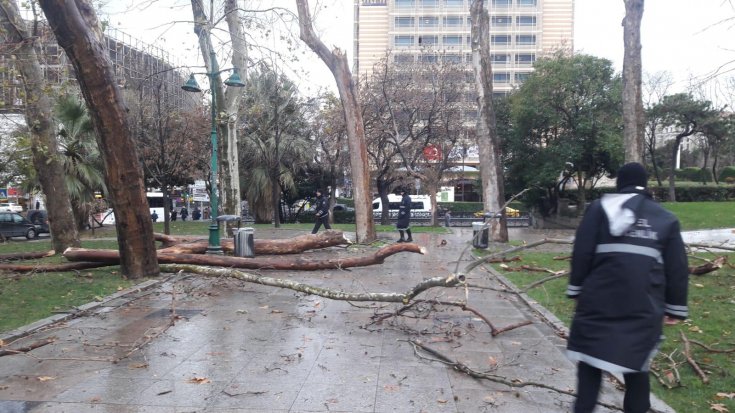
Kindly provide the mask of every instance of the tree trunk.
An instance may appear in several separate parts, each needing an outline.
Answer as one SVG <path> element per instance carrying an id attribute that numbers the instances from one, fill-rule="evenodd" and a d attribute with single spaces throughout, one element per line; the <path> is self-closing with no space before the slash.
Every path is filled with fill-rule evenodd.
<path id="1" fill-rule="evenodd" d="M 223 214 L 239 215 L 241 196 L 240 191 L 237 122 L 239 104 L 243 91 L 236 87 L 228 87 L 225 91 L 221 74 L 216 74 L 210 87 L 215 92 L 217 113 L 216 117 L 218 141 L 218 169 L 217 173 L 220 181 L 218 187 L 219 205 Z M 225 5 L 226 20 L 232 44 L 232 63 L 244 79 L 247 57 L 247 48 L 236 0 L 226 0 Z M 198 37 L 200 49 L 207 71 L 211 73 L 219 71 L 218 66 L 212 59 L 213 44 L 211 38 L 211 31 L 212 23 L 208 20 L 201 0 L 191 0 L 192 9 L 194 20 L 194 30 Z M 228 229 L 225 225 L 226 234 Z"/>
<path id="2" fill-rule="evenodd" d="M 644 148 L 644 114 L 641 91 L 642 73 L 640 29 L 644 5 L 644 0 L 624 0 L 626 14 L 622 23 L 624 30 L 624 40 L 623 85 L 622 99 L 623 105 L 624 138 L 625 146 L 625 162 L 643 162 Z"/>
<path id="3" fill-rule="evenodd" d="M 381 200 L 381 225 L 390 225 L 390 217 L 388 192 L 389 186 L 386 182 L 382 180 L 378 180 L 377 185 L 379 196 Z"/>
<path id="4" fill-rule="evenodd" d="M 6 36 L 7 41 L 17 44 L 17 65 L 24 83 L 25 99 L 25 117 L 31 136 L 32 161 L 39 178 L 40 184 L 46 198 L 49 226 L 52 237 L 51 241 L 55 252 L 60 253 L 70 246 L 80 246 L 79 235 L 68 191 L 64 181 L 64 170 L 59 158 L 55 129 L 52 123 L 52 106 L 47 93 L 44 89 L 46 85 L 35 48 L 38 37 L 30 35 L 20 14 L 15 0 L 0 0 L 0 24 Z"/>
<path id="5" fill-rule="evenodd" d="M 307 0 L 296 0 L 299 15 L 300 37 L 322 60 L 329 68 L 335 79 L 344 111 L 349 150 L 356 218 L 356 234 L 357 242 L 364 243 L 369 243 L 377 239 L 373 221 L 369 180 L 370 175 L 362 115 L 357 97 L 357 92 L 345 53 L 336 47 L 331 53 L 326 46 L 317 36 L 314 31 Z"/>
<path id="6" fill-rule="evenodd" d="M 279 204 L 280 192 L 279 187 L 278 178 L 273 176 L 272 172 L 270 177 L 271 191 L 271 205 L 273 209 L 273 215 L 272 217 L 275 228 L 280 228 L 280 217 L 281 209 Z"/>
<path id="7" fill-rule="evenodd" d="M 247 258 L 216 255 L 194 254 L 170 254 L 164 253 L 158 255 L 158 261 L 162 264 L 188 264 L 254 269 L 311 271 L 329 269 L 339 269 L 380 264 L 389 256 L 402 252 L 425 254 L 426 250 L 415 243 L 405 243 L 401 244 L 392 244 L 381 248 L 372 254 L 360 257 L 354 256 L 322 260 L 305 259 L 301 256 L 289 257 L 265 257 Z M 114 250 L 92 250 L 80 248 L 69 248 L 64 252 L 64 256 L 71 261 L 99 262 L 115 264 L 119 261 L 119 253 Z"/>
<path id="8" fill-rule="evenodd" d="M 86 0 L 40 0 L 40 4 L 59 44 L 64 48 L 75 70 L 80 87 L 87 103 L 96 133 L 99 148 L 105 167 L 105 178 L 115 215 L 122 273 L 128 277 L 135 278 L 158 275 L 159 269 L 155 254 L 152 226 L 148 208 L 142 170 L 136 148 L 132 138 L 124 96 L 117 86 L 115 74 L 106 49 L 102 41 L 103 37 L 93 6 Z"/>
<path id="9" fill-rule="evenodd" d="M 508 242 L 508 236 L 505 212 L 500 210 L 504 202 L 504 194 L 500 140 L 496 128 L 496 118 L 492 97 L 492 73 L 490 53 L 489 17 L 482 0 L 473 0 L 471 4 L 472 62 L 475 74 L 475 81 L 478 97 L 479 116 L 477 126 L 477 134 L 484 209 L 495 214 L 500 213 L 501 217 L 499 222 L 491 227 L 491 237 L 494 242 Z"/>
<path id="10" fill-rule="evenodd" d="M 341 245 L 348 245 L 351 243 L 344 235 L 341 231 L 328 230 L 314 234 L 307 234 L 285 239 L 254 239 L 254 253 L 257 255 L 273 255 L 298 254 L 308 250 L 319 249 Z M 180 238 L 181 242 L 176 242 L 171 245 L 172 239 L 165 240 L 167 247 L 157 251 L 160 253 L 170 253 L 201 254 L 206 252 L 207 244 L 207 239 L 188 240 L 185 238 Z M 232 253 L 234 250 L 234 243 L 232 239 L 222 239 L 222 247 L 223 251 Z"/>

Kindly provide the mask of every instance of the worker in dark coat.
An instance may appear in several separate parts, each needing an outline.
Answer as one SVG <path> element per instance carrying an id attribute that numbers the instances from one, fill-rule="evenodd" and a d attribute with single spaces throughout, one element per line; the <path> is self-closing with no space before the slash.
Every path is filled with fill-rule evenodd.
<path id="1" fill-rule="evenodd" d="M 413 242 L 410 226 L 411 204 L 411 198 L 403 188 L 401 191 L 402 198 L 400 203 L 396 227 L 400 234 L 399 243 L 406 242 Z M 406 233 L 408 237 L 405 238 Z"/>
<path id="2" fill-rule="evenodd" d="M 664 316 L 685 320 L 688 315 L 687 301 L 688 271 L 687 258 L 677 218 L 652 200 L 646 189 L 648 177 L 643 166 L 637 163 L 628 163 L 619 170 L 616 184 L 618 193 L 605 195 L 590 205 L 576 233 L 567 295 L 577 300 L 568 343 L 568 357 L 578 363 L 578 389 L 574 412 L 593 412 L 598 396 L 602 370 L 623 374 L 626 386 L 623 410 L 628 413 L 642 413 L 648 411 L 650 404 L 649 368 L 662 336 Z"/>
<path id="3" fill-rule="evenodd" d="M 316 221 L 313 229 L 311 234 L 316 234 L 323 223 L 325 229 L 329 230 L 331 227 L 328 221 L 329 217 L 329 204 L 328 199 L 324 197 L 321 190 L 316 190 L 315 213 Z"/>

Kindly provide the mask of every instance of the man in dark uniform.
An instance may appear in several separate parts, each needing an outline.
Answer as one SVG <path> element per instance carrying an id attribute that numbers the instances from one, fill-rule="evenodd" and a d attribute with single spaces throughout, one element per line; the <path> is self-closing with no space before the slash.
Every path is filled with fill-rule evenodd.
<path id="1" fill-rule="evenodd" d="M 578 300 L 568 339 L 568 357 L 578 363 L 578 377 L 577 398 L 574 408 L 574 413 L 593 412 L 598 396 L 602 370 L 623 374 L 626 386 L 624 408 L 625 413 L 642 413 L 648 411 L 650 404 L 649 368 L 661 339 L 664 316 L 685 320 L 688 314 L 687 302 L 688 270 L 686 253 L 677 218 L 652 200 L 646 189 L 647 175 L 643 165 L 629 162 L 619 170 L 616 184 L 618 193 L 605 195 L 590 205 L 576 233 L 567 296 Z"/>
<path id="2" fill-rule="evenodd" d="M 329 215 L 329 203 L 327 199 L 322 194 L 322 190 L 316 190 L 315 213 L 316 220 L 315 225 L 312 231 L 312 234 L 316 234 L 323 223 L 325 229 L 329 230 L 331 227 L 328 221 Z"/>
<path id="3" fill-rule="evenodd" d="M 400 203 L 397 222 L 396 227 L 400 234 L 400 238 L 397 242 L 401 243 L 404 242 L 413 242 L 410 226 L 411 205 L 411 201 L 410 197 L 406 191 L 403 188 L 401 191 L 402 198 Z M 409 236 L 406 240 L 404 237 L 404 232 Z"/>

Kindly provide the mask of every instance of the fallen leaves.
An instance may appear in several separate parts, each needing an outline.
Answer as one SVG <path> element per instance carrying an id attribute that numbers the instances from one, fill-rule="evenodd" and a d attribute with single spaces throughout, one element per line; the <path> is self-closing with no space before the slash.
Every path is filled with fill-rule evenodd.
<path id="1" fill-rule="evenodd" d="M 44 382 L 54 380 L 56 379 L 56 377 L 50 376 L 39 376 L 38 379 L 40 382 Z"/>
<path id="2" fill-rule="evenodd" d="M 729 412 L 728 408 L 723 404 L 719 403 L 714 403 L 710 405 L 710 410 L 715 411 L 721 413 L 725 413 Z"/>
<path id="3" fill-rule="evenodd" d="M 206 384 L 211 382 L 208 378 L 204 377 L 194 377 L 189 380 L 188 379 L 188 383 L 199 384 Z"/>
<path id="4" fill-rule="evenodd" d="M 715 396 L 716 398 L 721 399 L 727 398 L 728 399 L 734 399 L 735 397 L 735 392 L 731 393 L 718 392 Z"/>

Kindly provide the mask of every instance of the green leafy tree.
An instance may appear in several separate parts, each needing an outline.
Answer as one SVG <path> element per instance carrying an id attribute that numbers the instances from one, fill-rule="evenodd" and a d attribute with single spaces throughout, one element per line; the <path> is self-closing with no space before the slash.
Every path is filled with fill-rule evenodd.
<path id="1" fill-rule="evenodd" d="M 539 197 L 546 202 L 541 208 L 543 213 L 556 212 L 556 200 L 565 183 L 573 180 L 579 189 L 579 203 L 582 208 L 586 201 L 586 190 L 594 185 L 603 175 L 612 173 L 623 163 L 622 130 L 621 79 L 614 71 L 609 60 L 586 55 L 569 56 L 560 52 L 552 57 L 537 61 L 533 73 L 510 99 L 513 131 L 509 137 L 507 170 L 518 189 L 535 186 L 546 191 Z"/>
<path id="2" fill-rule="evenodd" d="M 705 100 L 698 100 L 688 93 L 680 93 L 666 96 L 651 110 L 661 115 L 663 125 L 674 127 L 677 131 L 673 140 L 672 151 L 672 161 L 669 168 L 669 186 L 668 197 L 670 202 L 676 202 L 675 183 L 675 171 L 676 167 L 675 160 L 683 139 L 703 131 L 704 125 L 708 123 L 716 113 L 712 107 L 712 103 Z"/>
<path id="3" fill-rule="evenodd" d="M 303 115 L 303 104 L 295 84 L 282 74 L 277 73 L 271 68 L 264 64 L 249 74 L 246 95 L 241 104 L 240 113 L 242 133 L 240 141 L 240 162 L 245 173 L 243 177 L 246 197 L 257 221 L 262 222 L 273 221 L 276 227 L 280 227 L 280 199 L 283 190 L 295 190 L 294 178 L 314 157 L 315 144 L 309 140 L 307 124 Z"/>

